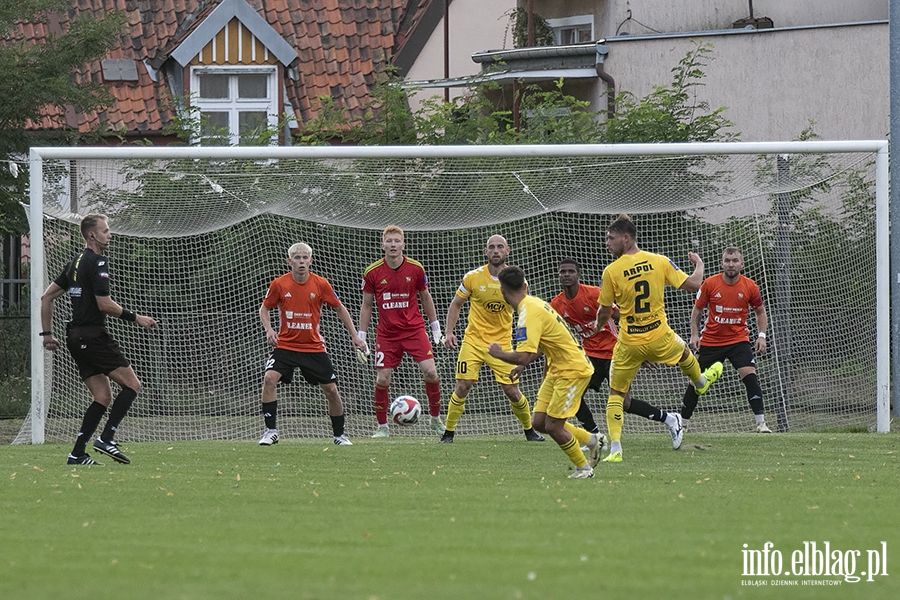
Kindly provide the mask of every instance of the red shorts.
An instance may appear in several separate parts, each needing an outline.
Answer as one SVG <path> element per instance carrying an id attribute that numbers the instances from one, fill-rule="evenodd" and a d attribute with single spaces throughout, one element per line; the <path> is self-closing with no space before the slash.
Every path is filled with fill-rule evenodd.
<path id="1" fill-rule="evenodd" d="M 375 369 L 393 369 L 400 365 L 404 353 L 408 354 L 418 363 L 434 358 L 432 347 L 424 328 L 404 338 L 394 338 L 381 335 L 376 335 L 375 352 Z"/>

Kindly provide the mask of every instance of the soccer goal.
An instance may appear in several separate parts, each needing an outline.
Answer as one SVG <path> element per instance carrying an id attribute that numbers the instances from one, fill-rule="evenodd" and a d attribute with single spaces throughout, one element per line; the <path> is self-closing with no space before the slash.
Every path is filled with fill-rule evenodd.
<path id="1" fill-rule="evenodd" d="M 89 397 L 66 350 L 45 353 L 39 339 L 39 294 L 83 246 L 77 225 L 83 214 L 107 213 L 114 238 L 108 250 L 113 298 L 128 308 L 157 318 L 161 329 L 152 333 L 112 318 L 109 324 L 143 382 L 143 390 L 116 437 L 126 441 L 197 439 L 255 439 L 263 427 L 259 400 L 264 362 L 269 352 L 257 312 L 270 280 L 286 271 L 286 249 L 301 240 L 314 248 L 313 271 L 329 279 L 356 322 L 361 300 L 360 283 L 364 267 L 381 257 L 380 232 L 392 223 L 406 229 L 407 254 L 424 264 L 441 322 L 464 273 L 485 263 L 483 249 L 490 234 L 504 234 L 512 248 L 509 262 L 524 267 L 533 295 L 549 300 L 560 291 L 557 270 L 560 259 L 571 257 L 583 264 L 582 282 L 597 285 L 610 258 L 604 244 L 606 224 L 621 211 L 634 217 L 641 248 L 666 255 L 689 271 L 688 251 L 700 253 L 708 275 L 719 272 L 722 249 L 733 244 L 744 250 L 745 273 L 759 284 L 769 315 L 769 352 L 757 360 L 768 422 L 782 432 L 846 427 L 889 431 L 889 311 L 887 145 L 884 141 L 708 144 L 424 147 L 36 148 L 31 151 L 32 408 L 17 442 L 67 441 L 73 439 Z M 375 423 L 373 405 L 374 369 L 357 362 L 347 334 L 332 311 L 324 310 L 322 328 L 338 374 L 349 436 L 369 436 Z M 751 432 L 754 420 L 735 371 L 728 365 L 722 380 L 702 400 L 691 422 L 692 431 Z M 330 433 L 325 401 L 318 387 L 296 381 L 279 389 L 279 428 L 283 437 L 325 437 Z M 521 430 L 491 373 L 483 371 L 457 430 L 462 435 L 511 434 Z M 676 368 L 642 369 L 633 387 L 634 396 L 673 411 L 679 409 L 686 380 Z M 418 369 L 408 357 L 394 375 L 390 394 L 426 397 Z M 670 290 L 666 309 L 673 328 L 687 339 L 692 294 Z M 435 349 L 445 404 L 453 388 L 456 352 Z M 537 363 L 523 374 L 522 391 L 532 401 L 542 376 Z M 70 303 L 57 301 L 53 332 L 62 340 Z M 629 416 L 625 431 L 664 432 L 659 424 Z M 586 396 L 599 422 L 604 423 L 605 392 Z M 394 434 L 428 435 L 426 424 L 394 430 Z M 465 310 L 455 331 L 461 338 L 466 320 Z"/>

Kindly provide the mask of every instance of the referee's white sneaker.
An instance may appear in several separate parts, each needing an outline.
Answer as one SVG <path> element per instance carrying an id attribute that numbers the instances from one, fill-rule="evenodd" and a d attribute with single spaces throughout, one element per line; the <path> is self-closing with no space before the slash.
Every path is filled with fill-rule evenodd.
<path id="1" fill-rule="evenodd" d="M 353 446 L 352 442 L 345 436 L 347 435 L 334 436 L 334 444 L 344 446 Z"/>
<path id="2" fill-rule="evenodd" d="M 264 446 L 270 446 L 278 443 L 279 438 L 277 429 L 267 429 L 264 433 L 259 441 L 259 445 Z"/>

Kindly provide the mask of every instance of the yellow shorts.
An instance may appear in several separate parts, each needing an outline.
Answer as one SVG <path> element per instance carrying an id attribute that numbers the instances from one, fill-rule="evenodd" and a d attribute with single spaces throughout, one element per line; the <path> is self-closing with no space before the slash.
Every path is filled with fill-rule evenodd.
<path id="1" fill-rule="evenodd" d="M 463 342 L 457 358 L 455 380 L 478 381 L 481 366 L 485 364 L 493 371 L 495 380 L 501 384 L 510 385 L 514 383 L 508 375 L 516 365 L 511 364 L 489 355 L 487 351 L 487 346 L 479 347 Z M 511 350 L 511 344 L 502 348 L 507 351 Z"/>
<path id="2" fill-rule="evenodd" d="M 649 343 L 640 345 L 627 345 L 617 342 L 614 348 L 610 369 L 609 388 L 627 393 L 637 372 L 644 361 L 655 363 L 663 363 L 669 365 L 675 365 L 680 361 L 686 347 L 685 342 L 670 328 L 663 336 Z"/>
<path id="3" fill-rule="evenodd" d="M 542 412 L 553 418 L 567 419 L 575 415 L 580 405 L 581 400 L 591 380 L 591 375 L 580 378 L 566 378 L 548 375 L 544 380 L 537 394 L 534 405 L 534 412 Z"/>

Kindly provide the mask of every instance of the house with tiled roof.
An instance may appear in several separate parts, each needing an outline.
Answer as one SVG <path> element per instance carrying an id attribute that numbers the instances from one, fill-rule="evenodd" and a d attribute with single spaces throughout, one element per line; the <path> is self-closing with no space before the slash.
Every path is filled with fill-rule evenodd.
<path id="1" fill-rule="evenodd" d="M 160 144 L 176 139 L 166 133 L 176 117 L 175 108 L 188 97 L 189 115 L 199 118 L 204 133 L 224 133 L 232 143 L 239 143 L 243 134 L 263 126 L 283 126 L 281 141 L 290 140 L 290 132 L 317 114 L 320 96 L 328 96 L 353 117 L 360 118 L 377 74 L 390 59 L 402 13 L 409 0 L 164 0 L 149 2 L 130 0 L 76 0 L 69 12 L 49 14 L 43 23 L 19 23 L 9 42 L 23 40 L 35 43 L 66 30 L 75 17 L 87 13 L 100 17 L 112 11 L 124 11 L 127 22 L 118 41 L 103 60 L 90 64 L 73 76 L 78 80 L 103 83 L 114 100 L 104 108 L 95 112 L 47 111 L 44 119 L 29 126 L 33 129 L 66 128 L 81 131 L 115 132 L 127 139 L 147 139 Z"/>

